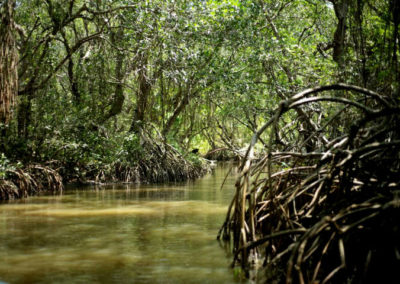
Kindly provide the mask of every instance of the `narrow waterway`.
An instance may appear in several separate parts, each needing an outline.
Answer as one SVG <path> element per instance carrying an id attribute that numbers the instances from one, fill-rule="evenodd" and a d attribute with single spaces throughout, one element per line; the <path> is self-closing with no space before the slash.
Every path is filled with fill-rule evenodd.
<path id="1" fill-rule="evenodd" d="M 216 168 L 214 172 L 196 181 L 183 184 L 153 185 L 116 185 L 104 187 L 69 188 L 60 196 L 39 196 L 0 204 L 0 282 L 13 283 L 230 283 L 239 281 L 229 267 L 231 259 L 216 240 L 216 234 L 224 219 L 228 205 L 233 193 L 234 174 L 230 174 L 222 191 L 220 187 L 230 166 L 224 165 Z"/>

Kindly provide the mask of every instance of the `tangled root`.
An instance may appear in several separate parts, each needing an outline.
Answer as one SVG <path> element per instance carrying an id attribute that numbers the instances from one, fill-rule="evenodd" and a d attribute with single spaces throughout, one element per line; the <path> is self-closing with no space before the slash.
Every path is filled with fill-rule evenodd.
<path id="1" fill-rule="evenodd" d="M 198 157 L 198 161 L 195 163 L 189 160 L 171 145 L 167 143 L 160 137 L 156 137 L 142 128 L 140 133 L 136 134 L 140 136 L 140 147 L 137 153 L 130 153 L 135 157 L 124 157 L 123 162 L 118 161 L 103 166 L 99 169 L 85 169 L 86 175 L 81 182 L 86 183 L 118 182 L 135 183 L 153 183 L 178 182 L 196 179 L 211 170 L 210 163 L 205 159 Z"/>
<path id="2" fill-rule="evenodd" d="M 26 197 L 32 195 L 34 195 L 44 190 L 48 190 L 52 192 L 61 192 L 63 189 L 63 184 L 62 179 L 58 172 L 48 167 L 40 165 L 30 165 L 23 169 L 10 170 L 6 171 L 7 179 L 0 179 L 0 200 L 8 200 Z"/>
<path id="3" fill-rule="evenodd" d="M 281 103 L 274 116 L 254 137 L 241 168 L 241 174 L 236 183 L 236 193 L 218 237 L 233 241 L 234 264 L 239 264 L 248 272 L 255 270 L 256 264 L 261 265 L 260 279 L 269 282 L 304 283 L 360 283 L 397 282 L 400 278 L 391 267 L 399 267 L 400 259 L 400 109 L 395 102 L 368 90 L 343 84 L 306 90 Z M 284 124 L 284 114 L 292 109 L 303 115 L 306 109 L 315 109 L 315 102 L 319 108 L 331 107 L 333 102 L 345 105 L 338 112 L 322 124 L 320 117 L 311 111 L 307 119 L 303 116 L 292 117 L 296 123 L 290 125 Z M 362 105 L 359 100 L 337 97 L 306 97 L 310 94 L 337 88 L 364 93 L 367 97 Z M 259 135 L 267 128 L 272 128 L 266 155 L 260 160 L 252 159 L 252 148 Z M 295 128 L 305 124 L 310 130 L 306 136 Z M 336 131 L 340 125 L 343 131 Z"/>
<path id="4" fill-rule="evenodd" d="M 160 142 L 149 136 L 142 134 L 142 149 L 143 153 L 135 166 L 124 166 L 120 164 L 116 164 L 116 174 L 119 180 L 127 182 L 147 182 L 152 183 L 177 182 L 196 179 L 210 170 L 208 163 L 195 164 L 187 160 L 182 154 L 169 144 Z"/>

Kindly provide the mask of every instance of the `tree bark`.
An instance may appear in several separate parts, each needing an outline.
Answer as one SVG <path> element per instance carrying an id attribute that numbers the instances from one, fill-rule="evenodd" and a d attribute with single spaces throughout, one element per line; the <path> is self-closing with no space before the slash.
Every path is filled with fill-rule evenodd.
<path id="1" fill-rule="evenodd" d="M 15 103 L 15 99 L 18 92 L 18 74 L 17 70 L 18 54 L 16 47 L 14 35 L 15 35 L 15 26 L 13 18 L 15 0 L 5 0 L 5 1 L 0 8 L 0 82 L 0 123 L 8 124 L 9 121 L 12 115 L 12 108 Z"/>
<path id="2" fill-rule="evenodd" d="M 148 100 L 152 88 L 150 80 L 148 77 L 146 66 L 147 58 L 142 65 L 139 72 L 138 81 L 139 85 L 137 93 L 136 109 L 134 115 L 130 129 L 131 132 L 139 132 L 141 129 L 145 120 L 145 115 L 147 107 Z"/>
<path id="3" fill-rule="evenodd" d="M 397 56 L 398 48 L 398 46 L 400 50 L 399 23 L 400 25 L 400 0 L 391 0 L 390 6 L 390 10 L 392 11 L 393 22 L 394 26 L 393 33 L 393 39 L 392 37 L 393 43 L 393 53 L 392 58 L 395 69 L 395 70 L 400 80 L 400 75 L 399 71 L 398 60 Z"/>
<path id="4" fill-rule="evenodd" d="M 177 105 L 173 113 L 168 119 L 162 131 L 162 135 L 165 137 L 167 135 L 171 128 L 173 124 L 176 120 L 179 115 L 185 108 L 188 104 L 189 103 L 190 91 L 188 90 L 186 90 L 184 95 Z"/>
<path id="5" fill-rule="evenodd" d="M 75 100 L 78 105 L 81 101 L 81 97 L 78 86 L 78 82 L 74 72 L 75 65 L 72 57 L 70 45 L 69 45 L 67 37 L 64 32 L 61 28 L 61 32 L 63 39 L 63 41 L 67 54 L 71 54 L 70 55 L 68 62 L 68 76 L 70 84 L 72 94 L 75 99 Z"/>
<path id="6" fill-rule="evenodd" d="M 124 94 L 124 89 L 123 82 L 125 75 L 123 69 L 123 62 L 125 58 L 124 53 L 118 50 L 116 56 L 116 61 L 115 74 L 116 82 L 113 100 L 111 106 L 111 108 L 102 121 L 104 122 L 113 117 L 121 113 L 123 105 L 125 99 Z M 118 42 L 122 40 L 123 34 L 123 30 L 120 26 L 116 35 L 114 42 Z"/>
<path id="7" fill-rule="evenodd" d="M 333 52 L 332 56 L 334 61 L 341 65 L 343 64 L 343 57 L 345 49 L 346 26 L 346 23 L 349 5 L 349 0 L 330 0 L 334 6 L 335 13 L 338 21 L 334 35 L 333 44 Z"/>
<path id="8" fill-rule="evenodd" d="M 29 135 L 29 130 L 28 126 L 30 125 L 31 121 L 31 115 L 32 111 L 31 109 L 32 103 L 31 103 L 33 96 L 28 94 L 20 97 L 20 102 L 18 106 L 17 116 L 18 130 L 18 134 L 19 138 L 27 138 Z"/>

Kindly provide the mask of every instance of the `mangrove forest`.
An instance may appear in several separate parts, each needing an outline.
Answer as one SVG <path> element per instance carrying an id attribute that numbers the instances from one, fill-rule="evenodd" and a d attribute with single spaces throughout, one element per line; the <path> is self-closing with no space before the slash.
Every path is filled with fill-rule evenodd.
<path id="1" fill-rule="evenodd" d="M 400 283 L 400 165 L 400 0 L 0 0 L 0 283 L 387 283 Z"/>

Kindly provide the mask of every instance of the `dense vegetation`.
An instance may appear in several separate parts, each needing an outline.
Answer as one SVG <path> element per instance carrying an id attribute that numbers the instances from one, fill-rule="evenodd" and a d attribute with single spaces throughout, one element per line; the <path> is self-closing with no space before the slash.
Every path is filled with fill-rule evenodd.
<path id="1" fill-rule="evenodd" d="M 41 188 L 61 188 L 61 181 L 156 181 L 183 180 L 200 176 L 204 171 L 206 161 L 190 151 L 198 149 L 212 159 L 236 155 L 243 158 L 241 175 L 237 183 L 236 194 L 222 230 L 224 238 L 233 238 L 235 260 L 248 270 L 259 256 L 269 268 L 277 266 L 276 272 L 263 274 L 262 279 L 302 282 L 329 281 L 333 276 L 345 281 L 363 282 L 376 272 L 383 255 L 398 266 L 398 220 L 399 158 L 400 39 L 399 35 L 400 1 L 300 0 L 270 1 L 212 0 L 208 1 L 160 0 L 144 1 L 34 0 L 30 1 L 2 0 L 0 37 L 0 199 L 20 197 Z M 363 236 L 382 230 L 394 237 L 380 247 L 385 238 L 375 233 L 367 241 Z M 359 240 L 376 245 L 357 252 L 354 245 Z M 354 248 L 348 255 L 343 252 L 349 248 Z"/>

